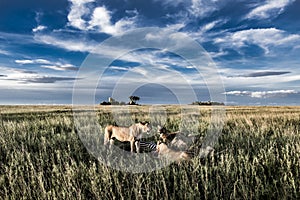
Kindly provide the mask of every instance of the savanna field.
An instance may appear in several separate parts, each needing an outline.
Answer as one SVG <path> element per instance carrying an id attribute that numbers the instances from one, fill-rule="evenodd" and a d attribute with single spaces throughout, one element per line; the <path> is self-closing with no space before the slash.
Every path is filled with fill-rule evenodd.
<path id="1" fill-rule="evenodd" d="M 97 123 L 101 128 L 98 134 L 104 134 L 103 127 L 109 124 L 128 126 L 133 122 L 139 120 L 149 120 L 153 125 L 152 137 L 147 139 L 155 141 L 158 137 L 154 125 L 163 124 L 171 131 L 183 130 L 195 136 L 195 141 L 191 146 L 189 150 L 194 152 L 195 156 L 189 161 L 178 163 L 173 163 L 163 168 L 146 173 L 129 173 L 111 168 L 100 162 L 88 152 L 80 138 L 74 123 L 73 112 L 71 106 L 0 106 L 0 199 L 300 199 L 300 107 L 227 107 L 221 134 L 214 148 L 214 152 L 204 159 L 197 156 L 211 122 L 211 107 L 199 106 L 189 106 L 183 117 L 179 106 L 164 106 L 165 116 L 158 112 L 159 107 L 149 112 L 149 106 L 131 106 L 129 114 L 112 114 L 110 106 L 99 106 L 96 110 Z M 84 111 L 80 111 L 76 113 L 82 112 L 82 128 L 94 125 Z M 95 142 L 95 146 L 104 144 L 100 140 Z M 127 106 L 115 109 L 121 110 Z"/>

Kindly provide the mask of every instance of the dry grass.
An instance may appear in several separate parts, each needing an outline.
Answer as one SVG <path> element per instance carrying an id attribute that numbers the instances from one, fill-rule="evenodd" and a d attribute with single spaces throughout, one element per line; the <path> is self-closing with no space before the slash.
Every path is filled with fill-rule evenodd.
<path id="1" fill-rule="evenodd" d="M 300 199 L 300 107 L 227 107 L 225 124 L 219 142 L 215 147 L 215 154 L 203 160 L 196 157 L 189 162 L 184 162 L 179 165 L 174 163 L 162 169 L 148 173 L 133 174 L 115 170 L 104 165 L 88 153 L 77 135 L 77 131 L 74 126 L 73 114 L 70 106 L 2 106 L 0 117 L 0 195 L 1 199 L 120 199 L 156 199 L 160 198 L 169 199 L 263 199 Z M 126 124 L 135 120 L 150 120 L 154 123 L 166 122 L 166 127 L 175 132 L 180 127 L 191 132 L 199 137 L 193 149 L 201 148 L 201 136 L 204 136 L 209 125 L 211 111 L 209 107 L 192 107 L 186 117 L 194 126 L 187 127 L 180 123 L 180 108 L 175 106 L 166 106 L 162 107 L 168 112 L 166 121 L 158 114 L 149 114 L 149 110 L 154 108 L 150 106 L 130 106 L 130 115 L 120 115 L 117 122 Z M 97 111 L 98 121 L 101 126 L 116 122 L 109 106 L 98 106 Z M 125 109 L 121 107 L 115 110 Z"/>

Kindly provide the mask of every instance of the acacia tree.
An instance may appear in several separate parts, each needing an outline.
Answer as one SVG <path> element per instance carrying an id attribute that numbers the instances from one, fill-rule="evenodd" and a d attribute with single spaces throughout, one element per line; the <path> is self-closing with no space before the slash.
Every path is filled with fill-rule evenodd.
<path id="1" fill-rule="evenodd" d="M 129 104 L 132 105 L 136 105 L 136 102 L 140 100 L 140 97 L 136 96 L 131 96 L 129 97 L 130 101 Z"/>

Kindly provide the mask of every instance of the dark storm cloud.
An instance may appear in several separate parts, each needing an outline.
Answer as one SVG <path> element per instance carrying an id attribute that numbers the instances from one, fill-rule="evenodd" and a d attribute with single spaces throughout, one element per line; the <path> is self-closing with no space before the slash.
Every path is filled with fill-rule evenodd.
<path id="1" fill-rule="evenodd" d="M 273 76 L 283 75 L 285 74 L 292 73 L 288 71 L 261 71 L 259 72 L 254 72 L 246 74 L 239 75 L 235 76 L 227 76 L 230 77 L 258 77 Z"/>
<path id="2" fill-rule="evenodd" d="M 245 73 L 244 77 L 256 77 L 269 76 L 273 76 L 287 74 L 292 72 L 286 71 L 265 71 L 263 72 L 257 72 L 246 74 Z"/>

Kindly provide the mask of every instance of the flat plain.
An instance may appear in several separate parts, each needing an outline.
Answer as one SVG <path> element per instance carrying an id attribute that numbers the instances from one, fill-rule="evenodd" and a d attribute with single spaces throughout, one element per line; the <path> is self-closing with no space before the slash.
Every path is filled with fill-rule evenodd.
<path id="1" fill-rule="evenodd" d="M 213 107 L 197 106 L 183 106 L 171 105 L 167 106 L 96 106 L 95 109 L 82 106 L 73 110 L 71 106 L 0 106 L 0 199 L 156 199 L 160 198 L 169 199 L 285 199 L 300 199 L 300 107 L 276 106 L 271 107 L 255 106 L 224 106 L 225 113 L 220 133 L 212 154 L 204 159 L 197 156 L 212 121 Z M 75 124 L 78 113 L 83 113 L 81 122 L 91 130 L 89 116 L 83 114 L 91 112 L 95 114 L 97 123 L 100 127 L 99 138 L 103 133 L 103 127 L 109 124 L 128 126 L 136 121 L 149 120 L 153 125 L 152 137 L 148 140 L 157 140 L 158 136 L 155 131 L 155 125 L 160 124 L 164 125 L 171 131 L 183 130 L 195 136 L 195 140 L 189 150 L 193 151 L 195 155 L 190 162 L 173 163 L 163 168 L 143 173 L 129 173 L 111 168 L 99 161 L 89 153 L 78 133 L 78 128 Z"/>

